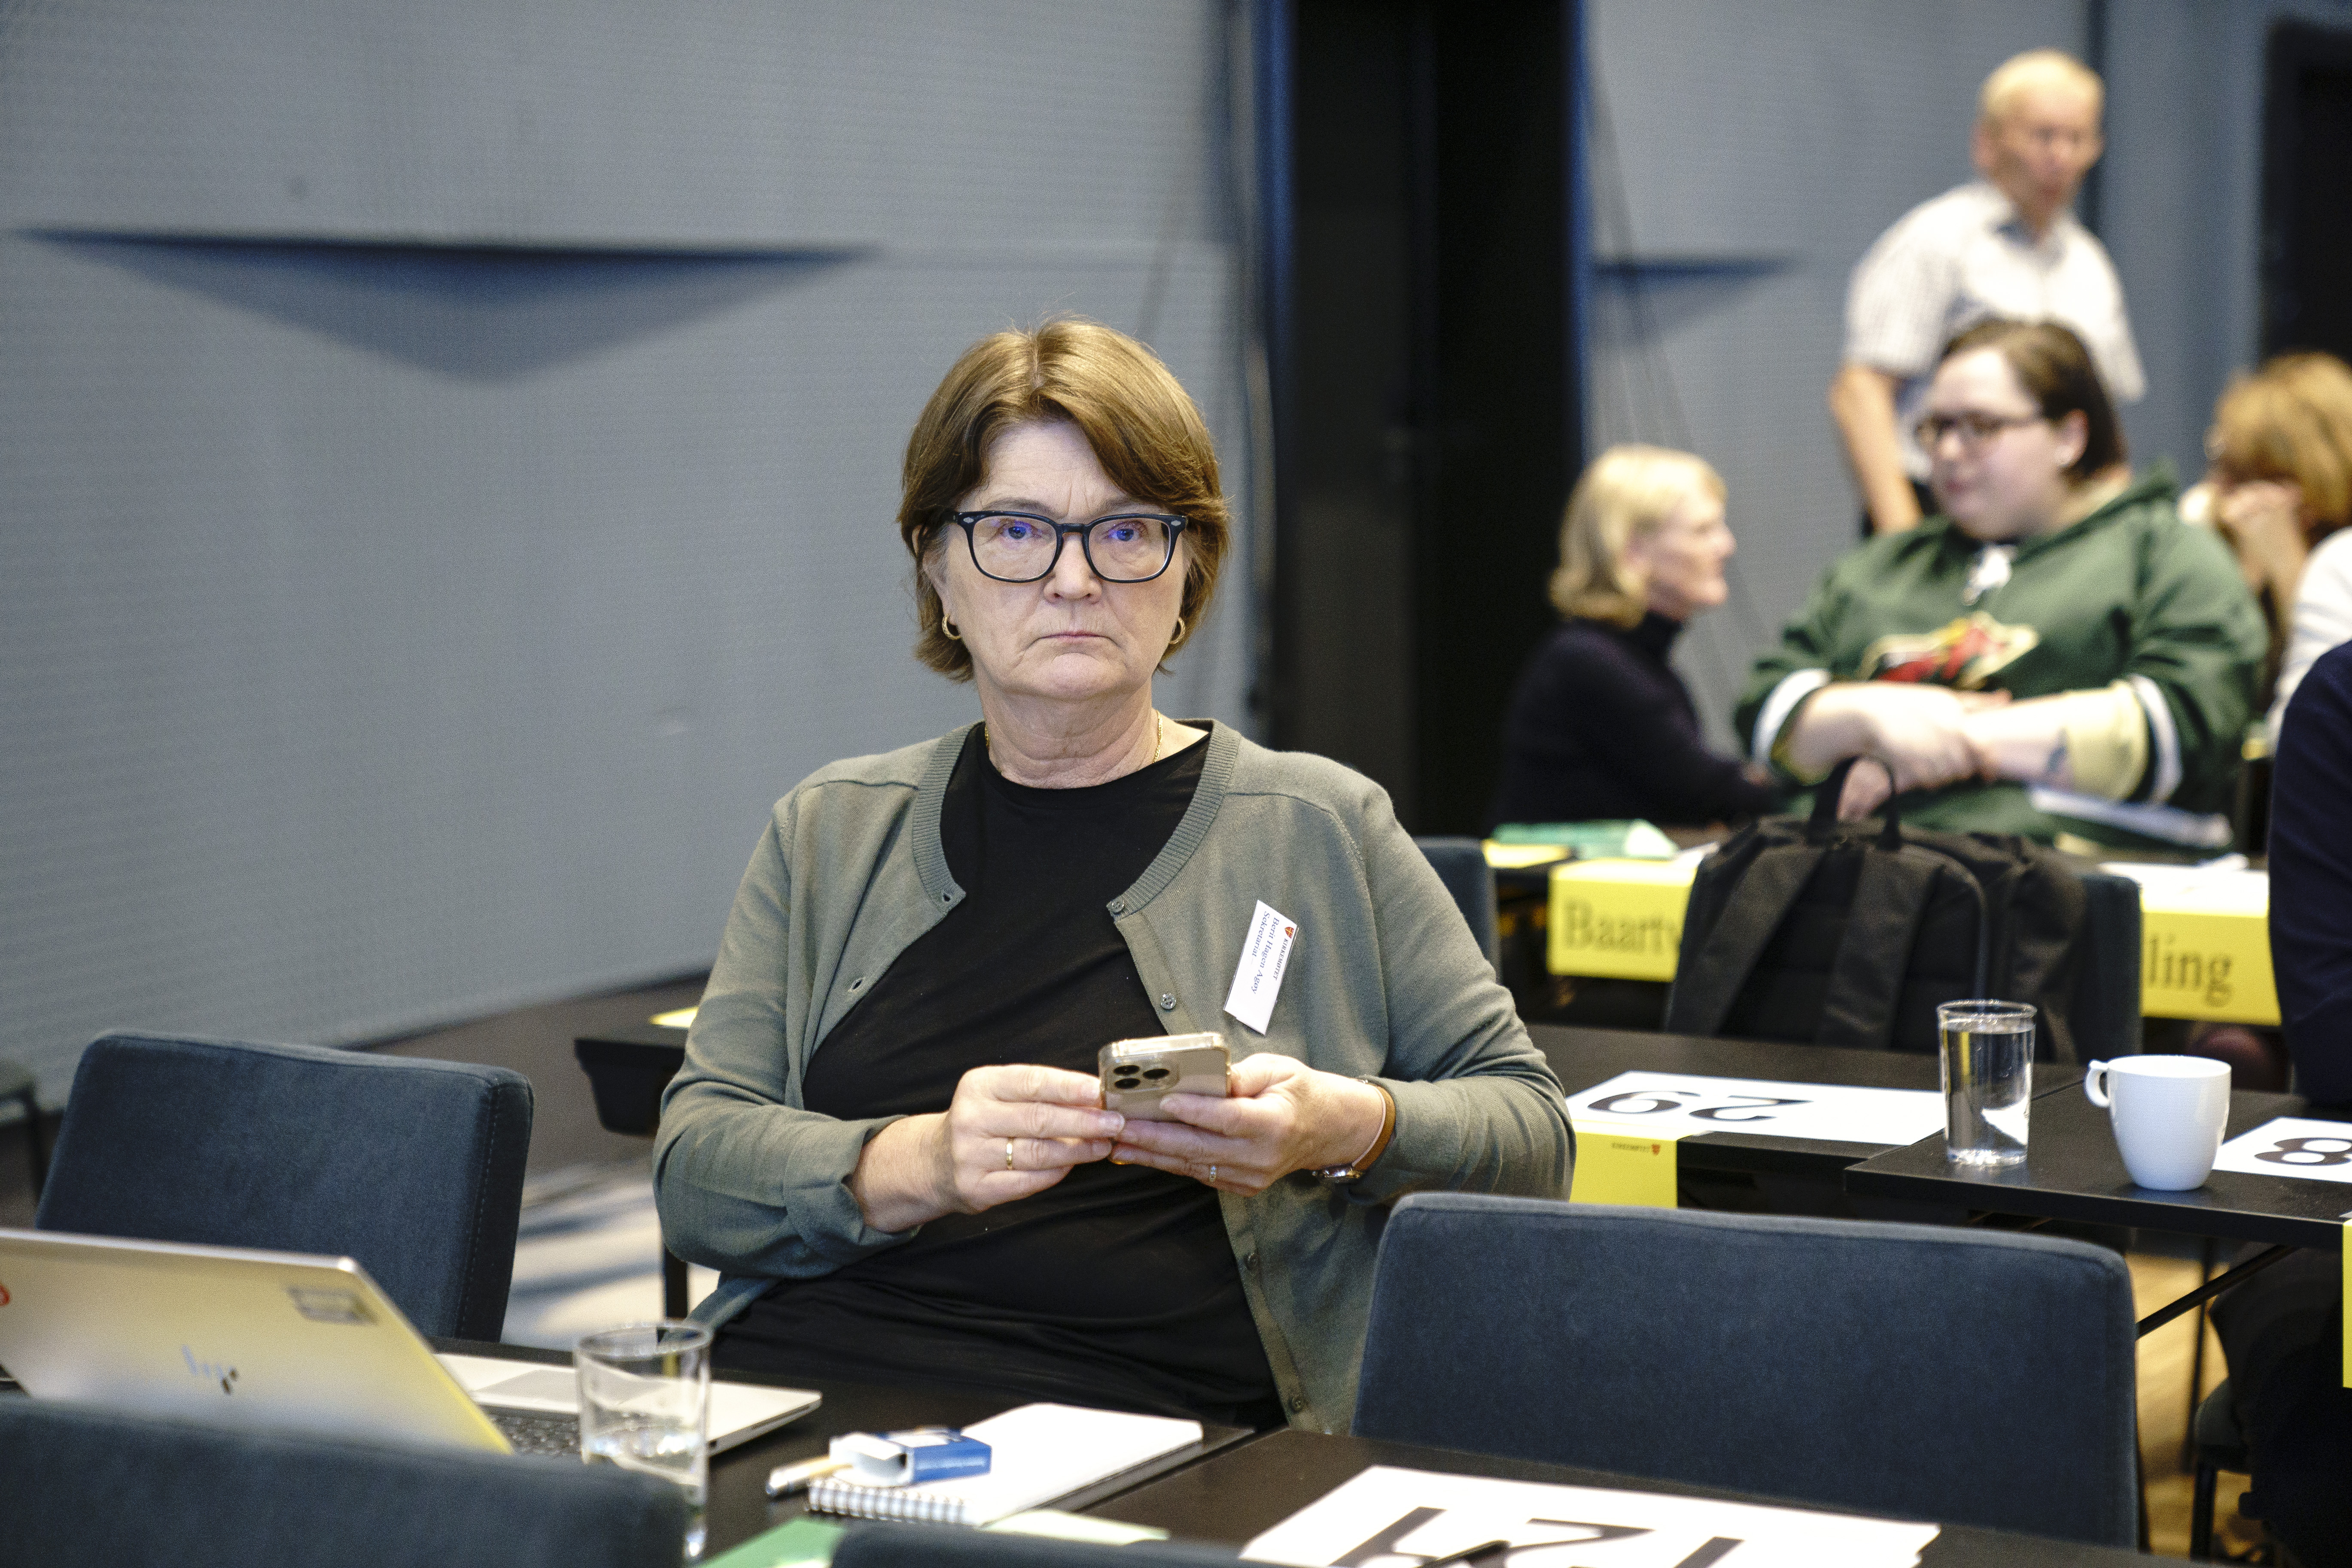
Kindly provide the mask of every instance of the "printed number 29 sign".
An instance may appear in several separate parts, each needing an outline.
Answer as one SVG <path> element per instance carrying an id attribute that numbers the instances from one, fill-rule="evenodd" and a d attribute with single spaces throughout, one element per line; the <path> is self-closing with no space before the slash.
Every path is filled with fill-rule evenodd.
<path id="1" fill-rule="evenodd" d="M 1680 1112 L 1698 1121 L 1727 1123 L 1775 1121 L 1772 1108 L 1804 1105 L 1813 1102 L 1801 1099 L 1743 1095 L 1723 1096 L 1726 1103 L 1716 1105 L 1698 1104 L 1692 1101 L 1715 1097 L 1700 1096 L 1694 1090 L 1628 1090 L 1590 1101 L 1582 1108 L 1593 1114 L 1615 1119 Z M 1691 1096 L 1689 1100 L 1675 1096 Z"/>
<path id="2" fill-rule="evenodd" d="M 2224 1143 L 2215 1163 L 2215 1169 L 2352 1184 L 2352 1123 L 2291 1118 L 2276 1119 Z"/>
<path id="3" fill-rule="evenodd" d="M 1666 1136 L 1736 1133 L 1886 1145 L 1908 1144 L 1942 1129 L 1942 1100 L 1937 1092 L 1828 1084 L 1809 1084 L 1636 1070 L 1623 1073 L 1569 1098 L 1570 1120 L 1608 1121 Z"/>

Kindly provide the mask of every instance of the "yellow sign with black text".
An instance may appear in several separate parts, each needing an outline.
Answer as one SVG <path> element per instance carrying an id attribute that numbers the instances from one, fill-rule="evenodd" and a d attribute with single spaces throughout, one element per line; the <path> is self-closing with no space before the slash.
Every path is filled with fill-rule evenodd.
<path id="1" fill-rule="evenodd" d="M 2155 901 L 2143 895 L 2142 1013 L 2150 1016 L 2203 1019 L 2273 1026 L 2280 1022 L 2270 951 L 2266 912 L 2211 912 L 2149 906 Z"/>
<path id="2" fill-rule="evenodd" d="M 1593 860 L 1559 865 L 1551 874 L 1548 916 L 1548 963 L 1552 973 L 1659 981 L 1673 978 L 1694 868 L 1687 863 L 1626 860 Z"/>
<path id="3" fill-rule="evenodd" d="M 1675 1208 L 1678 1205 L 1678 1154 L 1676 1139 L 1652 1131 L 1612 1123 L 1575 1121 L 1576 1152 L 1570 1198 L 1573 1202 Z"/>

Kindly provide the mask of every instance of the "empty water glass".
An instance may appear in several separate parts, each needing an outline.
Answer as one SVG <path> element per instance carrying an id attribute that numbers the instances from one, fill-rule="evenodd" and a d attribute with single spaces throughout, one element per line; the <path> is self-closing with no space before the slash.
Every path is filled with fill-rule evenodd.
<path id="1" fill-rule="evenodd" d="M 1951 1163 L 1979 1168 L 1999 1168 L 2021 1163 L 2026 1159 L 2036 1011 L 2029 1005 L 1993 1000 L 1963 1000 L 1940 1005 L 1937 1009 L 1942 1084 L 1947 1104 L 1947 1149 Z"/>

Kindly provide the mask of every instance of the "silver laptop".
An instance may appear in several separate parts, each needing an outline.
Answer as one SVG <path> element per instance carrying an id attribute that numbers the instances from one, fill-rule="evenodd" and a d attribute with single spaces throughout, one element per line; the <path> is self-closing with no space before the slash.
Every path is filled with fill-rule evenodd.
<path id="1" fill-rule="evenodd" d="M 569 1366 L 460 1355 L 438 1356 L 353 1259 L 0 1228 L 0 1364 L 34 1397 L 87 1400 L 199 1418 L 402 1438 L 484 1450 L 577 1453 L 576 1393 Z M 794 1419 L 821 1403 L 817 1393 L 714 1381 L 710 1421 L 713 1451 L 734 1446 Z"/>

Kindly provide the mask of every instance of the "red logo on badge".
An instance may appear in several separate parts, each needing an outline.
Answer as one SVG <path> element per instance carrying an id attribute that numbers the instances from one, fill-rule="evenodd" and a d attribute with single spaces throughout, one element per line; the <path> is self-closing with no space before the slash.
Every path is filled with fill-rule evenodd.
<path id="1" fill-rule="evenodd" d="M 1291 938 L 1295 937 L 1295 926 L 1286 925 L 1284 931 L 1286 938 Z"/>

